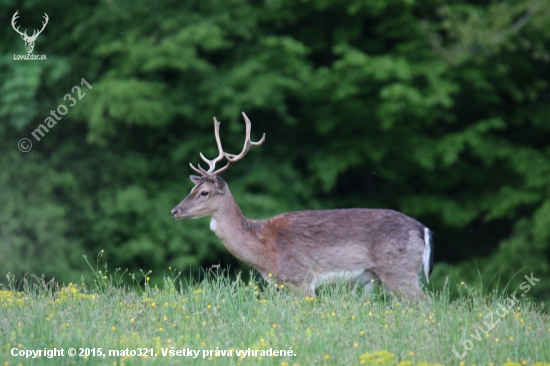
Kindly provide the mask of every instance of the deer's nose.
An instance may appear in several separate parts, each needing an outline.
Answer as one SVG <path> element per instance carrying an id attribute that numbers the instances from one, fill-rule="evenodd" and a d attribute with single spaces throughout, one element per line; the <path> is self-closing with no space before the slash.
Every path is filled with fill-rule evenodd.
<path id="1" fill-rule="evenodd" d="M 175 215 L 179 212 L 179 208 L 177 207 L 175 207 L 171 212 L 173 217 L 175 217 Z"/>

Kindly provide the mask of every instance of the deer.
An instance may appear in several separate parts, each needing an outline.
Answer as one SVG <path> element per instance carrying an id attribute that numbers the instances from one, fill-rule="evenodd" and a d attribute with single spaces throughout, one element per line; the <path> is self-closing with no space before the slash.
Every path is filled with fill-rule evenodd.
<path id="1" fill-rule="evenodd" d="M 364 295 L 369 295 L 379 281 L 387 294 L 407 299 L 427 299 L 420 286 L 420 273 L 422 268 L 427 282 L 433 269 L 432 232 L 418 221 L 395 210 L 383 209 L 354 208 L 287 212 L 262 220 L 256 220 L 245 217 L 231 193 L 227 183 L 220 175 L 246 156 L 251 147 L 261 145 L 265 140 L 265 132 L 258 142 L 251 141 L 251 123 L 246 114 L 242 112 L 246 126 L 246 135 L 243 150 L 237 155 L 224 152 L 219 134 L 220 123 L 214 116 L 214 131 L 219 155 L 210 161 L 200 152 L 200 156 L 210 167 L 206 170 L 199 165 L 188 164 L 198 175 L 189 176 L 194 185 L 187 197 L 170 212 L 176 221 L 211 216 L 210 228 L 222 242 L 227 250 L 238 259 L 254 267 L 267 282 L 285 284 L 314 298 L 317 286 L 343 281 L 364 287 Z M 225 159 L 227 164 L 215 171 L 216 164 Z"/>
<path id="2" fill-rule="evenodd" d="M 19 25 L 16 29 L 16 20 L 19 16 L 17 10 L 12 18 L 11 23 L 13 29 L 19 34 L 20 34 L 25 43 L 25 47 L 28 54 L 32 53 L 37 37 L 40 35 L 45 28 L 47 24 L 49 19 L 47 13 L 43 16 L 45 20 L 42 24 L 42 28 L 38 31 L 34 30 L 32 35 L 28 36 L 26 32 L 27 30 L 24 32 L 19 31 Z"/>

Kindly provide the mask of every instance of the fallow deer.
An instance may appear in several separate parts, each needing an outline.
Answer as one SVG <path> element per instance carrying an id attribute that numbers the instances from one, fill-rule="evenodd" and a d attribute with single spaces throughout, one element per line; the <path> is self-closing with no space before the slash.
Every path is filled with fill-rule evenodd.
<path id="1" fill-rule="evenodd" d="M 267 280 L 290 284 L 302 289 L 311 296 L 315 296 L 315 288 L 320 285 L 340 280 L 364 285 L 366 294 L 371 292 L 375 281 L 380 280 L 387 292 L 408 298 L 425 297 L 419 286 L 419 272 L 423 269 L 427 282 L 433 266 L 433 256 L 430 230 L 418 221 L 394 210 L 358 208 L 288 212 L 263 220 L 246 219 L 235 201 L 226 182 L 219 176 L 233 164 L 242 159 L 248 152 L 251 146 L 261 145 L 265 139 L 265 133 L 258 143 L 250 140 L 251 123 L 243 111 L 246 128 L 246 136 L 243 150 L 237 155 L 224 152 L 219 135 L 220 122 L 214 117 L 215 137 L 219 153 L 215 159 L 209 160 L 200 152 L 201 157 L 209 166 L 208 170 L 190 165 L 201 176 L 191 175 L 191 180 L 195 185 L 188 196 L 172 210 L 172 216 L 178 220 L 211 216 L 210 228 L 221 240 L 227 249 L 238 259 L 251 265 Z M 229 162 L 223 167 L 215 171 L 215 165 L 225 158 Z"/>

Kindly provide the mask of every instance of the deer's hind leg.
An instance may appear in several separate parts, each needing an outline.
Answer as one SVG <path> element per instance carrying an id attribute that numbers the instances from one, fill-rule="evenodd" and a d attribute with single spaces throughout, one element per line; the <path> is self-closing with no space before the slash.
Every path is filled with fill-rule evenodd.
<path id="1" fill-rule="evenodd" d="M 419 271 L 422 264 L 425 245 L 423 238 L 419 235 L 418 231 L 411 230 L 406 241 L 390 242 L 383 246 L 385 250 L 380 251 L 376 265 L 373 270 L 380 278 L 386 290 L 393 295 L 406 298 L 411 300 L 416 299 L 427 299 L 427 297 L 422 291 L 419 284 Z"/>
<path id="2" fill-rule="evenodd" d="M 380 266 L 375 272 L 379 277 L 387 293 L 391 294 L 391 295 L 412 300 L 418 299 L 423 300 L 427 299 L 427 296 L 421 290 L 419 282 L 419 264 L 412 261 L 406 264 L 402 264 L 394 263 L 387 265 Z"/>
<path id="3" fill-rule="evenodd" d="M 418 279 L 416 273 L 410 275 L 405 277 L 402 275 L 386 275 L 382 280 L 383 285 L 389 294 L 399 297 L 403 297 L 410 300 L 421 299 L 421 300 L 426 299 L 426 295 L 422 291 L 419 285 Z"/>

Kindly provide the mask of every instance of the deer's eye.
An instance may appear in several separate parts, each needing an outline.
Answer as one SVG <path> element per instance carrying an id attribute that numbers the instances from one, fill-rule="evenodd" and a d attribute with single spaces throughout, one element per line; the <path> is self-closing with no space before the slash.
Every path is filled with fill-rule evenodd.
<path id="1" fill-rule="evenodd" d="M 206 191 L 202 191 L 201 194 L 201 196 L 207 196 L 208 194 L 208 192 Z"/>

